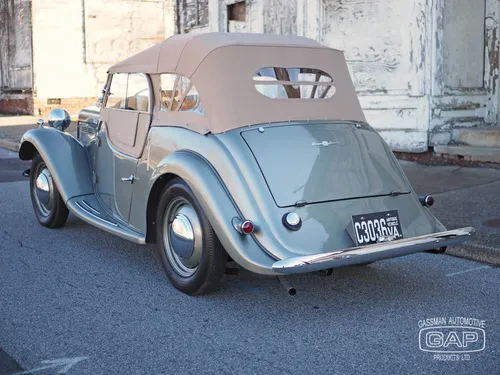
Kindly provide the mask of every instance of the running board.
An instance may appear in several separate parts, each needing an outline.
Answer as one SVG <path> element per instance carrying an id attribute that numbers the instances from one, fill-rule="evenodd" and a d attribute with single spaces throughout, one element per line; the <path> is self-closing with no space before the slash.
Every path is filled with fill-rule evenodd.
<path id="1" fill-rule="evenodd" d="M 77 197 L 69 199 L 66 204 L 69 210 L 77 217 L 86 222 L 103 230 L 130 241 L 140 244 L 144 244 L 146 243 L 144 235 L 131 229 L 104 212 L 95 196 L 92 194 Z"/>

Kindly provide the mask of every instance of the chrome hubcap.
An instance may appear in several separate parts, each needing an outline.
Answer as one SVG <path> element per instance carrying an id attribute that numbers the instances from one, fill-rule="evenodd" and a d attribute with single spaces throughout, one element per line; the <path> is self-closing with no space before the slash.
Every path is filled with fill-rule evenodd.
<path id="1" fill-rule="evenodd" d="M 194 209 L 188 201 L 181 197 L 176 197 L 170 204 L 165 212 L 163 227 L 163 237 L 165 253 L 169 262 L 177 273 L 183 277 L 189 277 L 195 273 L 200 263 L 202 251 L 202 234 L 200 221 Z"/>
<path id="2" fill-rule="evenodd" d="M 54 198 L 53 199 L 54 191 L 53 181 L 49 171 L 44 165 L 40 165 L 35 172 L 36 178 L 35 182 L 34 191 L 35 203 L 41 215 L 45 216 L 49 216 L 52 210 L 53 206 Z"/>

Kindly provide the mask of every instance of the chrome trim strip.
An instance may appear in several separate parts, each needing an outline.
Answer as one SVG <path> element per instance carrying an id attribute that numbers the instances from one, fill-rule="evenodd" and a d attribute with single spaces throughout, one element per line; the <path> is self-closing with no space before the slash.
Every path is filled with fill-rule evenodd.
<path id="1" fill-rule="evenodd" d="M 95 218 L 101 221 L 116 227 L 118 227 L 118 225 L 117 224 L 102 218 L 94 214 L 81 205 L 78 201 L 74 203 L 90 215 Z"/>
<path id="2" fill-rule="evenodd" d="M 82 205 L 84 205 L 86 209 L 91 211 L 94 212 L 94 213 L 99 215 L 100 213 L 101 212 L 96 209 L 95 209 L 91 206 L 84 200 L 81 201 Z"/>
<path id="3" fill-rule="evenodd" d="M 471 236 L 475 234 L 475 229 L 471 227 L 465 227 L 458 229 L 388 242 L 379 243 L 367 246 L 356 247 L 325 253 L 303 256 L 293 257 L 275 262 L 272 267 L 276 272 L 288 274 L 311 272 L 319 270 L 375 261 L 407 255 L 414 253 L 457 244 L 469 240 Z"/>

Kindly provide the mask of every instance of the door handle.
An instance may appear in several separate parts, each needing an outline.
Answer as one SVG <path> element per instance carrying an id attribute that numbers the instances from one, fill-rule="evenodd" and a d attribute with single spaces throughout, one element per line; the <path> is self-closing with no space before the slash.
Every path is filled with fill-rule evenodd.
<path id="1" fill-rule="evenodd" d="M 128 176 L 130 177 L 123 177 L 120 179 L 124 182 L 128 182 L 133 183 L 134 179 L 135 181 L 135 176 L 133 175 Z"/>

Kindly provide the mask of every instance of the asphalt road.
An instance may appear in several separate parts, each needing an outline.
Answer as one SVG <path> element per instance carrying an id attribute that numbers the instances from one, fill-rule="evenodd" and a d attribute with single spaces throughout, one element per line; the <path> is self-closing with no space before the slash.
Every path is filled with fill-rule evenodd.
<path id="1" fill-rule="evenodd" d="M 336 270 L 332 276 L 301 275 L 288 278 L 298 291 L 296 297 L 289 297 L 275 279 L 243 272 L 235 276 L 225 276 L 221 291 L 211 296 L 192 298 L 177 292 L 167 281 L 152 246 L 139 246 L 98 230 L 71 216 L 66 226 L 58 230 L 49 230 L 38 225 L 31 209 L 27 181 L 17 177 L 26 165 L 16 166 L 0 159 L 0 175 L 10 169 L 13 182 L 0 183 L 0 345 L 0 374 L 19 373 L 21 368 L 35 374 L 287 374 L 500 374 L 500 269 L 447 255 L 420 254 L 376 263 L 366 267 L 351 267 Z M 465 355 L 438 356 L 419 350 L 419 332 L 424 320 L 437 317 L 463 317 L 484 320 L 485 350 Z M 435 210 L 438 216 L 450 228 L 466 220 L 481 222 L 483 216 L 500 215 L 498 205 L 481 196 L 494 192 L 500 185 L 490 184 L 449 192 L 439 197 L 450 204 L 463 201 L 464 197 L 474 198 L 470 205 Z M 494 246 L 499 231 L 492 228 L 487 241 L 481 246 Z"/>

